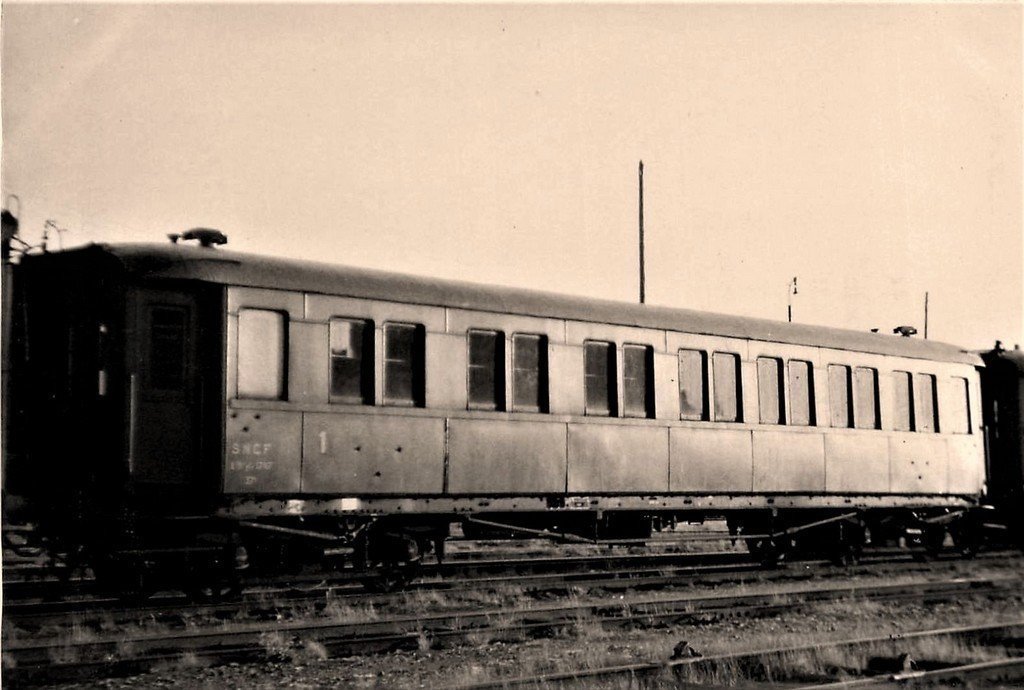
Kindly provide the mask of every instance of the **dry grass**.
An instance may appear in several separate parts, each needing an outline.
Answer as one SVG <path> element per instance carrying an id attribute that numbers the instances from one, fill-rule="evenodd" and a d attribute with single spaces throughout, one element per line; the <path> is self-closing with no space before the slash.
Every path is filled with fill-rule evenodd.
<path id="1" fill-rule="evenodd" d="M 904 654 L 920 666 L 955 665 L 994 659 L 1007 658 L 1009 654 L 1004 648 L 987 646 L 955 637 L 902 640 L 853 646 L 822 647 L 778 653 L 766 653 L 751 659 L 700 662 L 675 668 L 674 673 L 678 681 L 706 685 L 734 685 L 753 682 L 821 682 L 881 673 L 892 673 L 911 669 L 908 662 L 903 662 Z"/>
<path id="2" fill-rule="evenodd" d="M 162 673 L 205 668 L 210 665 L 209 661 L 190 651 L 183 652 L 175 661 L 159 662 L 153 666 L 150 673 Z"/>

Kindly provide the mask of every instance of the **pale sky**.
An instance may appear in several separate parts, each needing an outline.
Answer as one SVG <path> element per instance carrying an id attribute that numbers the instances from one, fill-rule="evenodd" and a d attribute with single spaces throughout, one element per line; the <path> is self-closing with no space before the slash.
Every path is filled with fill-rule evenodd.
<path id="1" fill-rule="evenodd" d="M 68 229 L 63 242 L 165 241 L 165 234 L 203 225 L 226 232 L 232 249 L 626 301 L 637 300 L 637 161 L 645 160 L 648 303 L 785 320 L 788 280 L 799 277 L 793 320 L 862 330 L 912 324 L 923 330 L 924 292 L 930 291 L 930 337 L 976 348 L 1021 341 L 1024 259 L 1022 244 L 1022 14 L 1020 4 L 927 5 L 680 5 L 500 6 L 46 5 L 5 3 L 2 8 L 2 193 L 19 195 L 23 236 L 37 242 L 47 218 Z"/>

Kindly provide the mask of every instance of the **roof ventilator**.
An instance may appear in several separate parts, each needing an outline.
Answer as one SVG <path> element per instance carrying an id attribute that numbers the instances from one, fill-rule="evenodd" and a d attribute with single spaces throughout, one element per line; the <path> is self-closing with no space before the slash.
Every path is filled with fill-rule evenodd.
<path id="1" fill-rule="evenodd" d="M 172 244 L 177 244 L 179 240 L 188 241 L 193 240 L 197 240 L 202 248 L 212 248 L 217 245 L 223 245 L 227 243 L 228 239 L 226 235 L 216 229 L 204 228 L 194 228 L 180 234 L 174 233 L 167 235 Z"/>

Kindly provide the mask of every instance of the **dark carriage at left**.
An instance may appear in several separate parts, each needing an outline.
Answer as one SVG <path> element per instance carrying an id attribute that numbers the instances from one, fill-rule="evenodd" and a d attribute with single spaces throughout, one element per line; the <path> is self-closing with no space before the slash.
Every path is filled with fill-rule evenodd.
<path id="1" fill-rule="evenodd" d="M 101 582 L 123 592 L 146 591 L 162 583 L 200 587 L 233 580 L 233 572 L 244 565 L 245 553 L 213 516 L 222 484 L 224 287 L 196 280 L 166 278 L 173 257 L 108 251 L 99 245 L 80 250 L 25 256 L 17 267 L 11 322 L 12 379 L 10 393 L 8 463 L 4 494 L 27 504 L 50 553 L 62 554 L 69 572 L 88 564 Z"/>

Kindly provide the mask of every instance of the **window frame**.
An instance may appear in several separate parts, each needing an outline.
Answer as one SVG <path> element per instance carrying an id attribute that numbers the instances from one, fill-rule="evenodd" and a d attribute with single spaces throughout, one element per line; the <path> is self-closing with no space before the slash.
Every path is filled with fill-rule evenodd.
<path id="1" fill-rule="evenodd" d="M 880 394 L 879 387 L 879 376 L 877 367 L 861 366 L 855 366 L 852 373 L 853 378 L 854 428 L 865 430 L 881 430 Z M 857 378 L 859 372 L 869 372 L 872 389 L 871 394 L 871 401 L 873 414 L 870 422 L 862 420 L 863 404 L 862 400 L 858 393 L 858 383 L 861 379 Z"/>
<path id="2" fill-rule="evenodd" d="M 288 312 L 282 310 L 248 306 L 239 308 L 237 316 L 235 376 L 235 395 L 237 399 L 252 400 L 271 400 L 284 401 L 288 399 L 290 328 L 290 316 Z M 275 396 L 257 395 L 243 392 L 242 388 L 243 378 L 242 374 L 243 368 L 243 315 L 247 312 L 254 312 L 266 314 L 272 314 L 279 317 L 281 335 L 279 359 L 278 382 L 279 391 Z"/>
<path id="3" fill-rule="evenodd" d="M 916 372 L 914 376 L 915 390 L 914 400 L 915 410 L 915 417 L 918 421 L 916 432 L 921 433 L 941 433 L 938 388 L 938 380 L 936 375 L 928 372 Z M 924 400 L 918 394 L 922 396 L 926 393 L 918 383 L 922 380 L 929 381 L 931 410 L 930 420 L 932 429 L 925 421 L 924 410 L 919 407 L 919 400 Z"/>
<path id="4" fill-rule="evenodd" d="M 467 390 L 467 409 L 475 410 L 504 412 L 506 407 L 505 354 L 505 334 L 502 330 L 472 328 L 467 330 L 466 338 L 467 356 Z M 493 338 L 493 356 L 489 368 L 484 364 L 473 364 L 473 337 L 489 335 Z M 490 395 L 487 402 L 474 400 L 473 375 L 474 370 L 484 371 L 489 369 L 492 377 Z"/>
<path id="5" fill-rule="evenodd" d="M 840 363 L 828 363 L 826 370 L 828 381 L 830 412 L 830 428 L 844 428 L 851 429 L 856 428 L 855 421 L 853 391 L 853 367 L 849 365 Z M 833 384 L 834 378 L 832 372 L 842 370 L 845 389 L 844 403 L 846 410 L 846 419 L 844 424 L 837 426 L 837 412 L 836 401 L 837 397 Z"/>
<path id="6" fill-rule="evenodd" d="M 892 430 L 899 432 L 916 432 L 916 410 L 914 376 L 912 372 L 905 370 L 894 370 L 892 379 L 892 407 L 893 413 Z M 906 379 L 906 398 L 907 422 L 905 429 L 898 425 L 902 420 L 898 414 L 900 400 L 896 398 L 899 389 L 895 382 L 905 374 Z"/>
<path id="7" fill-rule="evenodd" d="M 424 325 L 405 321 L 386 321 L 382 324 L 383 340 L 383 381 L 382 404 L 388 406 L 422 408 L 426 406 L 425 393 L 425 362 L 426 358 L 425 331 Z M 410 398 L 396 398 L 389 395 L 388 390 L 390 368 L 388 363 L 405 361 L 389 357 L 389 331 L 394 329 L 406 329 L 412 332 L 411 350 L 409 359 L 410 367 Z"/>
<path id="8" fill-rule="evenodd" d="M 654 347 L 650 345 L 638 343 L 623 343 L 621 347 L 622 355 L 622 388 L 623 394 L 622 417 L 628 418 L 655 419 Z M 643 371 L 642 380 L 635 377 L 627 377 L 628 368 L 627 359 L 627 352 L 638 352 L 642 353 Z M 642 381 L 642 394 L 643 398 L 642 409 L 631 409 L 627 398 L 629 394 L 629 381 Z"/>
<path id="9" fill-rule="evenodd" d="M 584 341 L 584 416 L 609 417 L 619 417 L 618 400 L 618 380 L 617 346 L 614 341 L 590 339 Z M 591 382 L 595 377 L 589 373 L 589 354 L 593 346 L 604 346 L 605 378 L 604 394 L 607 400 L 607 407 L 599 410 L 592 409 L 589 401 L 590 397 Z"/>
<path id="10" fill-rule="evenodd" d="M 759 423 L 761 424 L 787 426 L 787 413 L 786 376 L 783 358 L 767 355 L 763 355 L 756 358 L 756 363 L 758 391 Z M 766 422 L 765 395 L 767 391 L 765 387 L 762 372 L 767 370 L 762 367 L 763 362 L 766 366 L 769 362 L 775 365 L 774 375 L 775 405 L 766 406 L 772 409 L 775 414 L 774 421 L 770 417 Z"/>
<path id="11" fill-rule="evenodd" d="M 681 420 L 698 421 L 710 421 L 709 388 L 709 359 L 707 350 L 688 348 L 678 348 L 677 353 L 677 379 L 679 387 L 679 407 Z M 700 362 L 699 380 L 701 388 L 700 393 L 700 401 L 701 409 L 697 416 L 683 411 L 683 376 L 681 372 L 682 356 L 684 352 L 696 354 Z"/>
<path id="12" fill-rule="evenodd" d="M 146 394 L 154 398 L 177 399 L 185 399 L 194 373 L 189 340 L 192 336 L 193 324 L 193 311 L 190 305 L 179 303 L 151 302 L 146 305 L 145 320 L 146 335 L 145 346 L 145 374 L 144 378 Z M 179 338 L 176 349 L 178 369 L 178 378 L 173 385 L 166 385 L 166 376 L 167 352 L 158 352 L 157 337 L 158 330 L 165 333 L 167 326 L 157 328 L 155 315 L 157 311 L 171 312 L 180 317 Z M 74 346 L 74 338 L 78 336 L 77 329 L 73 327 L 68 331 L 69 341 L 68 380 L 73 382 L 75 374 L 70 355 L 78 351 Z M 166 337 L 162 344 L 168 343 Z"/>
<path id="13" fill-rule="evenodd" d="M 711 372 L 714 402 L 713 406 L 714 412 L 713 421 L 723 423 L 743 423 L 744 417 L 742 370 L 742 360 L 738 352 L 719 350 L 714 350 L 711 357 Z M 735 405 L 735 416 L 731 419 L 720 418 L 719 411 L 719 387 L 716 373 L 718 369 L 716 360 L 718 356 L 731 358 L 732 363 L 729 367 L 732 371 L 735 379 L 732 393 Z"/>
<path id="14" fill-rule="evenodd" d="M 971 404 L 971 391 L 970 380 L 964 376 L 949 376 L 952 382 L 953 394 L 958 402 L 957 407 L 963 411 L 963 421 L 966 427 L 960 431 L 955 424 L 946 426 L 953 426 L 948 433 L 960 435 L 968 435 L 973 434 L 973 430 Z M 961 403 L 964 407 L 959 407 Z"/>
<path id="15" fill-rule="evenodd" d="M 802 359 L 788 359 L 786 366 L 787 399 L 789 415 L 787 422 L 789 425 L 803 427 L 817 427 L 817 420 L 814 365 L 813 361 Z M 793 410 L 794 401 L 799 398 L 794 392 L 798 387 L 794 385 L 793 374 L 793 363 L 806 365 L 806 376 L 805 387 L 806 391 L 807 419 L 806 423 L 796 421 L 797 417 Z"/>
<path id="16" fill-rule="evenodd" d="M 516 412 L 545 414 L 549 412 L 548 338 L 546 334 L 527 332 L 513 332 L 511 336 L 512 351 L 511 356 L 511 411 Z M 517 367 L 517 342 L 527 339 L 535 340 L 537 351 L 537 405 L 520 403 L 516 397 L 519 390 L 519 379 L 518 372 L 529 370 L 525 368 Z"/>
<path id="17" fill-rule="evenodd" d="M 374 405 L 376 396 L 375 385 L 375 324 L 372 319 L 348 316 L 333 316 L 328 319 L 328 393 L 330 402 L 343 404 Z M 362 352 L 359 362 L 359 384 L 360 392 L 359 396 L 337 394 L 334 390 L 334 359 L 355 359 L 350 357 L 343 357 L 335 354 L 332 339 L 333 331 L 332 326 L 335 322 L 354 324 L 359 324 L 363 329 L 361 341 Z"/>

